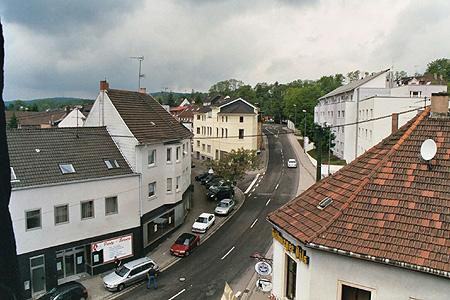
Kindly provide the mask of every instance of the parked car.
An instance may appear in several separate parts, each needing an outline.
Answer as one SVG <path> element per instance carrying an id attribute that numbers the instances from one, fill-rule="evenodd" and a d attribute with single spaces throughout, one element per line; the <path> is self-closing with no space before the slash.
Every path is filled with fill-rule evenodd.
<path id="1" fill-rule="evenodd" d="M 209 180 L 206 180 L 205 183 L 206 188 L 209 189 L 209 187 L 215 184 L 221 180 L 222 180 L 222 178 L 217 176 L 215 176 Z"/>
<path id="2" fill-rule="evenodd" d="M 211 174 L 207 173 L 209 172 L 205 172 L 200 174 L 196 176 L 195 175 L 195 180 L 197 181 L 201 181 L 201 180 Z"/>
<path id="3" fill-rule="evenodd" d="M 215 209 L 215 214 L 220 215 L 227 215 L 233 210 L 235 206 L 235 201 L 232 199 L 230 199 L 226 198 L 228 199 L 223 199 L 218 203 L 216 208 Z"/>
<path id="4" fill-rule="evenodd" d="M 287 167 L 290 168 L 297 168 L 297 163 L 295 159 L 289 159 L 287 163 Z"/>
<path id="5" fill-rule="evenodd" d="M 213 190 L 224 186 L 230 186 L 233 184 L 229 181 L 224 179 L 220 179 L 216 181 L 212 181 L 210 185 L 209 186 L 209 190 Z"/>
<path id="6" fill-rule="evenodd" d="M 208 182 L 212 180 L 217 177 L 216 175 L 212 174 L 208 174 L 207 176 L 202 178 L 200 181 L 200 183 L 204 185 Z"/>
<path id="7" fill-rule="evenodd" d="M 177 239 L 171 247 L 170 250 L 171 254 L 175 256 L 188 256 L 192 251 L 192 250 L 200 244 L 200 239 L 199 235 L 197 235 L 189 233 L 182 233 Z"/>
<path id="8" fill-rule="evenodd" d="M 146 273 L 151 269 L 159 270 L 159 266 L 151 259 L 147 257 L 142 258 L 138 259 L 128 262 L 121 266 L 113 272 L 107 275 L 103 279 L 104 285 L 107 290 L 114 291 L 121 291 L 124 287 L 145 279 L 146 279 Z"/>
<path id="9" fill-rule="evenodd" d="M 85 287 L 80 283 L 75 281 L 71 281 L 62 284 L 52 289 L 44 295 L 37 299 L 40 300 L 83 300 L 87 299 L 88 293 Z"/>
<path id="10" fill-rule="evenodd" d="M 219 201 L 223 199 L 229 198 L 233 198 L 234 194 L 234 188 L 230 186 L 221 186 L 223 187 L 216 188 L 208 191 L 207 195 L 207 199 L 211 200 L 215 200 Z"/>
<path id="11" fill-rule="evenodd" d="M 215 216 L 214 214 L 206 213 L 202 213 L 196 220 L 192 226 L 192 230 L 193 232 L 204 233 L 212 226 L 214 225 L 215 221 Z"/>

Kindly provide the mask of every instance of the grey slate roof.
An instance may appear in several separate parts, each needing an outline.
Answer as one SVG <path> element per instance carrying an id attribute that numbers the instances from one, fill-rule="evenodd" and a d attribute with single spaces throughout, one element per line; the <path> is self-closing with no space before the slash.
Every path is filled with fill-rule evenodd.
<path id="1" fill-rule="evenodd" d="M 59 183 L 121 175 L 134 174 L 130 168 L 107 131 L 105 127 L 87 127 L 71 128 L 54 128 L 42 129 L 38 128 L 26 129 L 7 129 L 7 140 L 11 164 L 19 182 L 12 182 L 13 188 L 34 186 Z M 76 173 L 62 174 L 59 167 L 60 163 L 72 163 Z M 106 159 L 116 159 L 120 168 L 108 169 L 104 161 Z"/>
<path id="2" fill-rule="evenodd" d="M 186 127 L 181 124 L 153 98 L 147 94 L 131 91 L 108 89 L 107 94 L 113 104 L 132 133 L 141 144 L 191 138 L 192 134 Z"/>
<path id="3" fill-rule="evenodd" d="M 220 113 L 239 113 L 250 114 L 254 114 L 254 108 L 246 103 L 240 99 L 236 100 L 238 101 L 232 101 L 231 100 L 229 104 L 222 105 L 220 109 Z"/>
<path id="4" fill-rule="evenodd" d="M 319 100 L 322 99 L 336 95 L 353 90 L 358 87 L 383 74 L 390 70 L 388 69 L 381 71 L 365 77 L 365 78 L 355 81 L 349 83 L 345 85 L 341 86 L 321 97 Z"/>

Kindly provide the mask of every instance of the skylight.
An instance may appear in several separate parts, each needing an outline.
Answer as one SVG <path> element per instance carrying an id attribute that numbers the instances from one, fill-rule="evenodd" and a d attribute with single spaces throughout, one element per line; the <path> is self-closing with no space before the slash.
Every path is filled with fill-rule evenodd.
<path id="1" fill-rule="evenodd" d="M 20 180 L 17 179 L 17 177 L 13 168 L 14 167 L 10 167 L 10 172 L 11 174 L 10 179 L 11 177 L 10 181 L 12 182 L 16 182 Z"/>
<path id="2" fill-rule="evenodd" d="M 59 167 L 62 173 L 65 174 L 75 173 L 76 172 L 72 164 L 59 164 Z"/>
<path id="3" fill-rule="evenodd" d="M 110 169 L 119 168 L 120 166 L 117 161 L 118 160 L 112 159 L 107 159 L 109 160 L 104 160 L 105 163 L 108 169 Z"/>
<path id="4" fill-rule="evenodd" d="M 318 209 L 322 210 L 329 206 L 333 201 L 332 198 L 328 197 L 325 197 L 319 204 L 317 207 Z"/>

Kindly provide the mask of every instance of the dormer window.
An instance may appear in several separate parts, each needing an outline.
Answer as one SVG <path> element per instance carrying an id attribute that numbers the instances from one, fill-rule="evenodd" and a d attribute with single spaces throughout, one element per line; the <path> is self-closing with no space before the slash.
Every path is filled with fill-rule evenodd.
<path id="1" fill-rule="evenodd" d="M 107 159 L 109 160 L 104 160 L 105 163 L 108 169 L 120 168 L 118 167 L 120 167 L 117 161 L 118 160 L 112 159 Z"/>
<path id="2" fill-rule="evenodd" d="M 332 198 L 328 197 L 325 197 L 319 204 L 317 207 L 318 209 L 322 210 L 329 206 L 333 201 Z"/>
<path id="3" fill-rule="evenodd" d="M 66 174 L 75 173 L 76 172 L 72 164 L 59 164 L 59 167 L 62 173 L 62 174 Z"/>
<path id="4" fill-rule="evenodd" d="M 11 175 L 10 178 L 10 182 L 17 182 L 20 180 L 18 180 L 14 170 L 13 167 L 10 167 L 10 171 Z"/>

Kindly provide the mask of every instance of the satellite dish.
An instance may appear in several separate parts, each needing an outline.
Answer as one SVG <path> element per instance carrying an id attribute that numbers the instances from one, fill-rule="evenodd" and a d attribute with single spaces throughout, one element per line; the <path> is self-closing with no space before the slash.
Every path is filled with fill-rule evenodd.
<path id="1" fill-rule="evenodd" d="M 433 139 L 427 139 L 422 143 L 420 152 L 422 157 L 425 161 L 429 161 L 435 157 L 437 150 L 437 146 Z"/>

